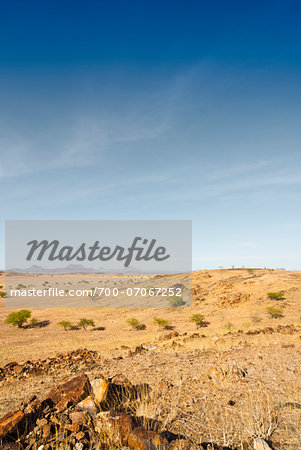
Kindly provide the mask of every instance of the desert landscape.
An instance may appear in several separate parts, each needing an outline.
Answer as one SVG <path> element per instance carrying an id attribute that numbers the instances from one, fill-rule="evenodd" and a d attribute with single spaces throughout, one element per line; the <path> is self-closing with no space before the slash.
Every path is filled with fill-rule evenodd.
<path id="1" fill-rule="evenodd" d="M 13 310 L 2 305 L 0 310 L 1 332 L 0 360 L 1 408 L 0 434 L 3 448 L 49 449 L 56 448 L 77 449 L 94 448 L 245 449 L 296 449 L 301 447 L 301 272 L 278 270 L 241 268 L 225 270 L 205 270 L 192 273 L 193 304 L 191 308 L 176 306 L 167 308 L 31 309 L 31 317 L 20 328 L 11 326 L 4 321 Z M 5 292 L 4 273 L 0 282 Z"/>

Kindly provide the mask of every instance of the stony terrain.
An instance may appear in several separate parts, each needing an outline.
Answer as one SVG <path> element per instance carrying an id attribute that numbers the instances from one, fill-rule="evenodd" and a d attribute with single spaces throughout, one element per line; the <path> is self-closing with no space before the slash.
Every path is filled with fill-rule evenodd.
<path id="1" fill-rule="evenodd" d="M 142 310 L 60 310 L 58 319 L 58 310 L 36 310 L 32 313 L 41 321 L 49 320 L 48 326 L 31 329 L 15 329 L 2 323 L 9 310 L 1 310 L 1 361 L 0 378 L 2 415 L 15 411 L 21 411 L 11 421 L 20 420 L 19 427 L 12 426 L 6 438 L 10 445 L 19 437 L 18 448 L 67 448 L 162 448 L 262 448 L 266 441 L 274 449 L 301 449 L 301 275 L 297 272 L 241 269 L 197 272 L 193 274 L 194 305 L 192 309 Z M 130 393 L 138 385 L 139 394 L 96 405 L 95 415 L 88 413 L 89 423 L 73 428 L 72 416 L 84 396 L 90 395 L 95 403 L 95 394 L 90 385 L 97 378 L 116 385 L 116 375 L 130 386 Z M 85 394 L 73 400 L 58 412 L 55 403 L 43 403 L 52 389 L 84 372 L 89 379 Z M 62 330 L 56 325 L 59 320 L 66 318 L 76 321 L 83 316 L 94 318 L 96 330 Z M 116 441 L 104 430 L 113 426 L 115 438 L 119 436 L 116 423 L 126 423 L 125 428 L 131 431 L 122 443 Z M 198 312 L 205 315 L 207 326 L 197 329 L 189 320 L 190 315 Z M 166 317 L 172 325 L 171 330 L 159 331 L 153 322 L 153 317 Z M 38 416 L 26 416 L 33 395 L 42 403 Z M 139 331 L 130 330 L 125 321 L 130 317 L 137 317 L 147 328 Z M 283 317 L 272 319 L 266 314 L 266 308 L 273 305 L 283 309 Z M 269 300 L 266 294 L 271 291 L 284 291 L 284 300 Z M 129 441 L 128 436 L 140 427 Z"/>

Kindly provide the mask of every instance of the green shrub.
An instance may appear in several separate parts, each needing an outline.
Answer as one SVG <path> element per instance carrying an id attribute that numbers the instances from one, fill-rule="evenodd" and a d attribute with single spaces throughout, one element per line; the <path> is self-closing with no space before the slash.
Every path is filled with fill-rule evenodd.
<path id="1" fill-rule="evenodd" d="M 65 331 L 69 330 L 72 326 L 71 322 L 63 320 L 64 321 L 61 321 L 57 324 L 61 327 L 64 328 Z"/>
<path id="2" fill-rule="evenodd" d="M 185 303 L 182 297 L 173 295 L 175 296 L 170 296 L 167 301 L 169 302 L 172 307 L 174 307 L 183 306 Z"/>
<path id="3" fill-rule="evenodd" d="M 130 325 L 133 329 L 138 330 L 142 330 L 146 328 L 146 326 L 145 325 L 140 323 L 136 318 L 131 318 L 126 321 L 128 325 Z"/>
<path id="4" fill-rule="evenodd" d="M 94 321 L 90 319 L 85 318 L 81 318 L 78 324 L 78 325 L 79 328 L 83 328 L 86 332 L 88 327 L 94 327 L 95 325 L 94 326 Z"/>
<path id="5" fill-rule="evenodd" d="M 281 292 L 268 292 L 267 295 L 269 299 L 276 300 L 282 300 L 284 297 L 284 293 L 280 291 Z"/>
<path id="6" fill-rule="evenodd" d="M 0 296 L 1 298 L 5 298 L 6 297 L 6 293 L 4 291 L 0 291 Z"/>
<path id="7" fill-rule="evenodd" d="M 19 328 L 21 328 L 27 321 L 31 316 L 31 311 L 25 309 L 17 312 L 13 312 L 8 315 L 5 320 L 5 321 L 7 324 L 11 324 L 12 326 L 16 326 Z"/>
<path id="8" fill-rule="evenodd" d="M 154 318 L 154 323 L 158 325 L 159 329 L 165 329 L 169 328 L 170 324 L 169 326 L 169 321 L 165 319 L 159 318 Z"/>
<path id="9" fill-rule="evenodd" d="M 279 318 L 283 316 L 283 310 L 279 308 L 273 307 L 270 307 L 266 308 L 267 313 L 269 314 L 271 318 Z"/>
<path id="10" fill-rule="evenodd" d="M 28 325 L 29 328 L 33 328 L 37 326 L 38 322 L 38 319 L 35 318 L 31 318 L 31 319 Z"/>
<path id="11" fill-rule="evenodd" d="M 205 318 L 204 315 L 200 314 L 194 314 L 190 317 L 190 321 L 196 324 L 197 328 L 204 326 L 204 322 Z"/>

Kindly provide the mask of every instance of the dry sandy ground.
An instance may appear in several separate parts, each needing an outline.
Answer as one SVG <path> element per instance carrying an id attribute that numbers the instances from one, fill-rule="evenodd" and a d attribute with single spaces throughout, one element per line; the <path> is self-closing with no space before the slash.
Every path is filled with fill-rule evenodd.
<path id="1" fill-rule="evenodd" d="M 4 319 L 10 311 L 2 306 L 0 313 L 0 367 L 11 361 L 24 362 L 30 359 L 42 358 L 81 347 L 98 351 L 101 357 L 98 366 L 91 370 L 95 376 L 100 373 L 107 375 L 123 373 L 133 382 L 148 382 L 153 388 L 154 398 L 152 403 L 137 405 L 138 414 L 156 419 L 171 430 L 180 432 L 198 442 L 208 439 L 226 445 L 238 445 L 254 436 L 271 437 L 274 448 L 293 449 L 301 448 L 301 273 L 284 271 L 235 269 L 194 272 L 192 277 L 194 298 L 193 308 L 146 309 L 85 309 L 41 309 L 33 310 L 33 316 L 41 321 L 49 320 L 50 324 L 43 328 L 25 329 L 15 329 L 5 324 Z M 68 378 L 70 373 L 63 371 L 54 375 L 34 376 L 27 380 L 11 383 L 1 383 L 1 414 L 13 408 L 25 397 L 48 390 L 56 382 Z M 69 320 L 76 324 L 81 317 L 93 318 L 96 326 L 105 329 L 92 331 L 75 330 L 65 332 L 56 324 L 61 320 Z M 165 340 L 166 331 L 159 331 L 152 321 L 156 317 L 167 319 L 180 336 Z M 193 313 L 203 313 L 209 323 L 207 327 L 198 329 L 189 320 Z M 137 331 L 131 330 L 125 321 L 132 316 L 147 326 L 145 330 Z M 283 308 L 283 317 L 278 319 L 269 318 L 266 309 L 269 305 Z M 266 294 L 271 291 L 283 291 L 286 299 L 279 301 L 269 300 Z M 149 349 L 139 355 L 128 357 L 128 351 L 143 343 Z M 274 329 L 260 334 L 249 334 L 255 330 L 265 330 L 268 326 Z M 197 330 L 199 337 L 191 337 Z M 291 326 L 286 329 L 277 326 Z"/>

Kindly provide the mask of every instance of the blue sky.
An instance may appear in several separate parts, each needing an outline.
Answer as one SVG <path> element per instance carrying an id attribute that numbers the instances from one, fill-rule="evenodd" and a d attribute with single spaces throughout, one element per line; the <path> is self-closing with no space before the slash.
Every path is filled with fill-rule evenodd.
<path id="1" fill-rule="evenodd" d="M 0 3 L 0 164 L 1 214 L 0 267 L 4 266 L 4 219 L 193 219 L 193 265 L 194 269 L 239 266 L 300 268 L 301 254 L 300 170 L 301 54 L 300 3 L 296 1 L 147 1 L 13 1 Z"/>

